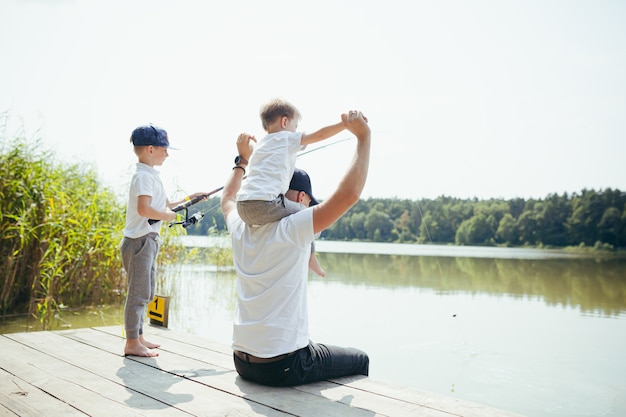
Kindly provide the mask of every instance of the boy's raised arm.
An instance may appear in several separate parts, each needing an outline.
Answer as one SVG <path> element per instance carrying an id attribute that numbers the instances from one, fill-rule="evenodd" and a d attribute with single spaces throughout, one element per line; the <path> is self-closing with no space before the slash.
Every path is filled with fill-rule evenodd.
<path id="1" fill-rule="evenodd" d="M 344 121 L 338 123 L 324 127 L 310 134 L 303 134 L 301 141 L 301 145 L 307 145 L 315 143 L 329 138 L 343 131 L 346 127 Z"/>

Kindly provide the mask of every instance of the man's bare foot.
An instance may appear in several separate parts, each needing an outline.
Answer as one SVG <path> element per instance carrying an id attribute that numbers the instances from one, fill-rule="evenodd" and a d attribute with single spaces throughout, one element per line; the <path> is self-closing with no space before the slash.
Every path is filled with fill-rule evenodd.
<path id="1" fill-rule="evenodd" d="M 319 276 L 321 277 L 325 277 L 326 275 L 325 271 L 323 269 L 319 263 L 318 259 L 314 253 L 312 253 L 309 260 L 309 269 L 311 270 Z"/>
<path id="2" fill-rule="evenodd" d="M 133 356 L 150 357 L 154 357 L 159 356 L 159 353 L 154 351 L 140 343 L 138 339 L 127 339 L 126 344 L 124 350 L 124 355 L 127 356 L 131 355 Z"/>
<path id="3" fill-rule="evenodd" d="M 148 348 L 152 349 L 159 348 L 160 346 L 160 344 L 149 342 L 143 338 L 143 334 L 139 336 L 139 341 L 140 343 Z"/>

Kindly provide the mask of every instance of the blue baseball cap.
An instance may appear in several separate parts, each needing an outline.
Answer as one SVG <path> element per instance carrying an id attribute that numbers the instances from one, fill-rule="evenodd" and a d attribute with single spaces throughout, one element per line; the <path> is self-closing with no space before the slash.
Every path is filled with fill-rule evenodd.
<path id="1" fill-rule="evenodd" d="M 177 149 L 170 147 L 167 132 L 161 128 L 150 124 L 138 127 L 132 132 L 131 141 L 134 146 L 153 146 L 164 147 L 170 149 Z"/>

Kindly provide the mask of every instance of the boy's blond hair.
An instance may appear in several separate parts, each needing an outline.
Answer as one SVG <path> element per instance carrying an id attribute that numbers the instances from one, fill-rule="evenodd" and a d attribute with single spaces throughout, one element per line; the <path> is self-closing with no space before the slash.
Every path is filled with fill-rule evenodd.
<path id="1" fill-rule="evenodd" d="M 299 120 L 301 116 L 300 112 L 290 103 L 277 97 L 261 107 L 260 116 L 264 130 L 268 131 L 270 125 L 279 118 L 286 117 L 291 120 L 295 119 Z"/>

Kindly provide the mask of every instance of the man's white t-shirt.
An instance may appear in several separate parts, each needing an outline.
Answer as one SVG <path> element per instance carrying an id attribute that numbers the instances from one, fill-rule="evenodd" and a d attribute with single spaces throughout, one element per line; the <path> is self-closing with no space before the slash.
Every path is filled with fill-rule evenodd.
<path id="1" fill-rule="evenodd" d="M 165 189 L 159 176 L 159 172 L 151 166 L 141 163 L 137 163 L 135 172 L 132 177 L 129 192 L 129 197 L 126 212 L 126 222 L 124 232 L 124 237 L 134 238 L 138 238 L 153 232 L 159 233 L 162 224 L 159 222 L 150 225 L 147 218 L 140 216 L 137 209 L 138 203 L 138 197 L 143 195 L 151 197 L 151 206 L 159 210 L 164 210 L 167 203 L 167 198 Z"/>
<path id="2" fill-rule="evenodd" d="M 237 193 L 237 201 L 255 200 L 272 201 L 279 195 L 287 191 L 295 166 L 298 151 L 304 148 L 301 144 L 302 132 L 281 131 L 269 134 L 262 139 L 252 154 L 249 164 L 247 175 L 247 179 Z"/>
<path id="3" fill-rule="evenodd" d="M 238 276 L 237 285 L 237 304 L 235 313 L 232 348 L 259 357 L 272 357 L 295 351 L 308 345 L 309 341 L 307 290 L 308 263 L 311 252 L 311 244 L 314 239 L 312 209 L 305 209 L 279 221 L 258 227 L 247 227 L 234 210 L 227 218 L 227 226 L 232 238 L 234 264 Z"/>

